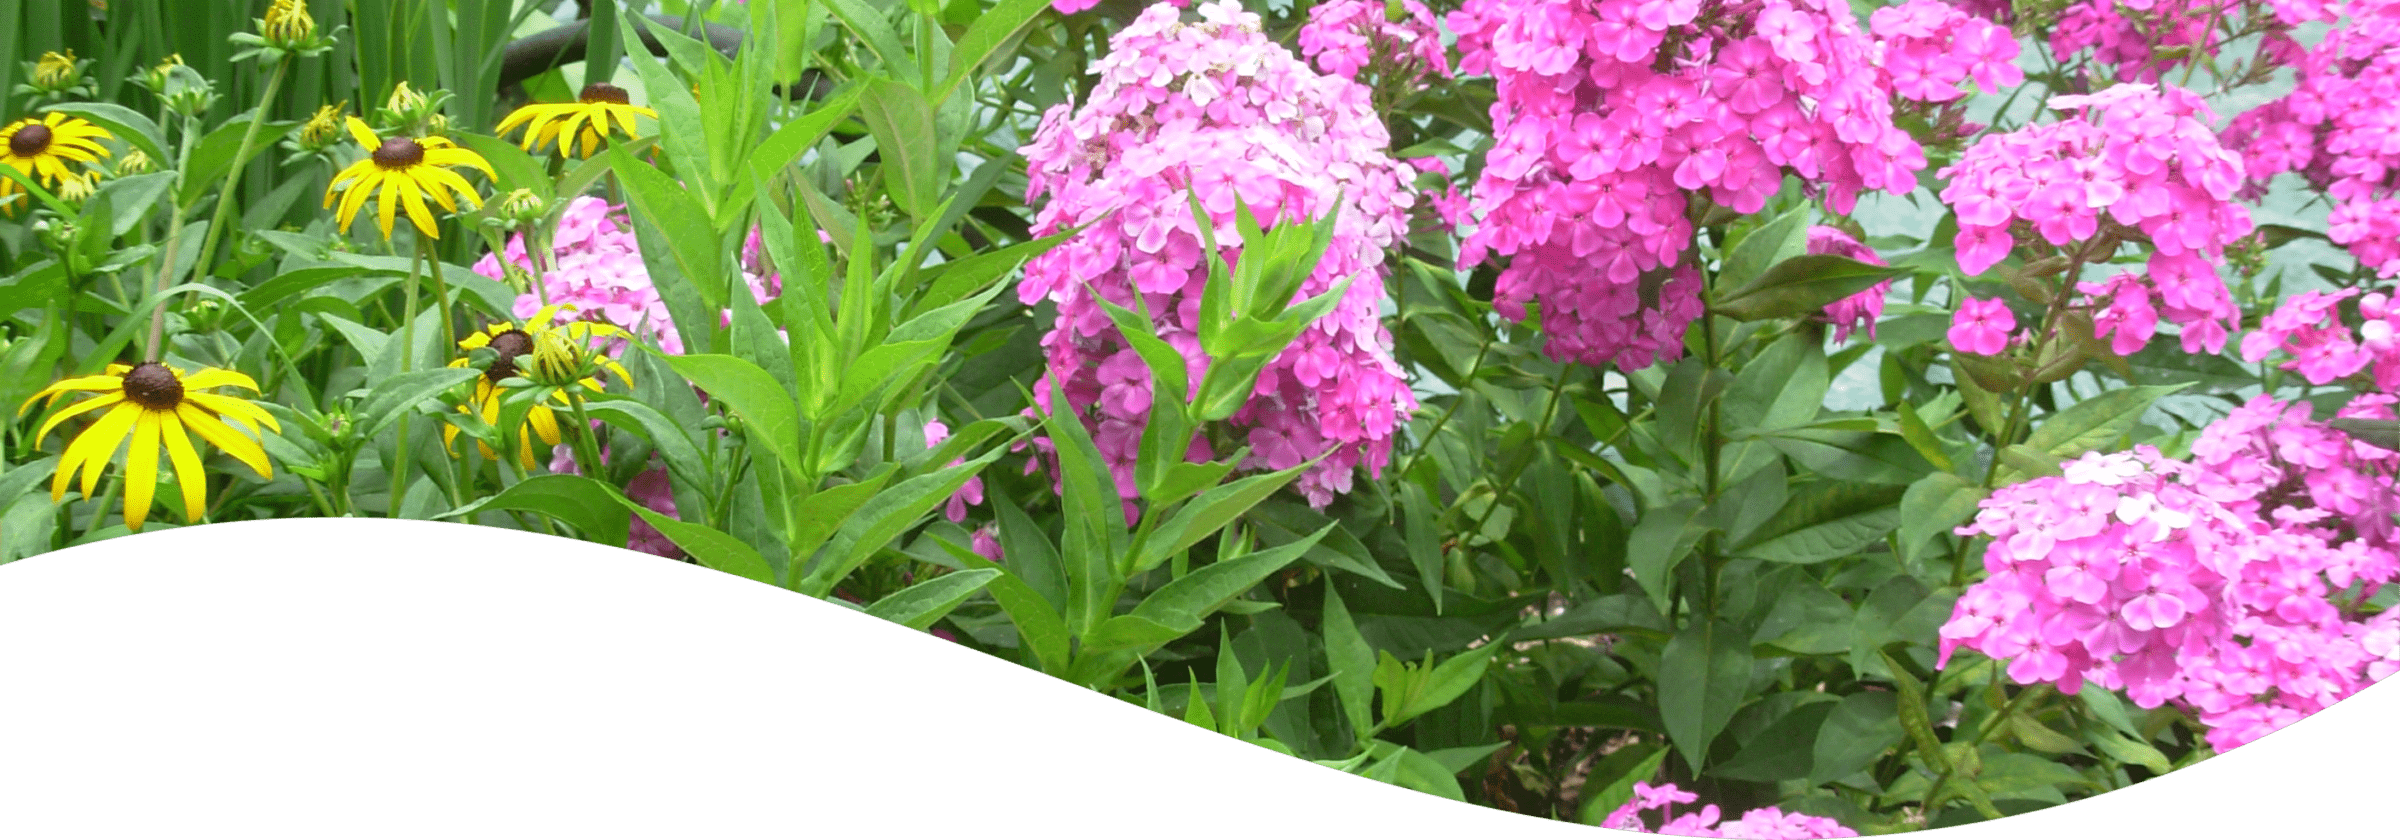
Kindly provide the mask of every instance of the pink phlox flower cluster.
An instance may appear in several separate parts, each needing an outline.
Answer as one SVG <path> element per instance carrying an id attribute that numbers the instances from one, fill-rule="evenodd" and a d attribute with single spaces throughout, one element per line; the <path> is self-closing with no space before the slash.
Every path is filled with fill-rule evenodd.
<path id="1" fill-rule="evenodd" d="M 1329 0 L 1312 7 L 1296 38 L 1300 53 L 1326 74 L 1354 79 L 1381 58 L 1384 67 L 1401 79 L 1416 79 L 1427 73 L 1447 77 L 1451 71 L 1433 13 L 1419 0 L 1402 0 L 1403 17 L 1397 21 L 1390 20 L 1382 0 Z"/>
<path id="2" fill-rule="evenodd" d="M 1003 560 L 1003 551 L 997 538 L 995 526 L 987 525 L 974 531 L 971 536 L 971 550 L 978 555 L 997 564 Z"/>
<path id="3" fill-rule="evenodd" d="M 2211 48 L 2210 33 L 2216 10 L 2214 4 L 2200 0 L 2081 0 L 2062 9 L 2049 35 L 2052 53 L 2061 60 L 2089 48 L 2095 62 L 2114 71 L 2108 76 L 2140 82 L 2157 82 L 2168 72 L 2189 63 L 2189 51 Z"/>
<path id="4" fill-rule="evenodd" d="M 2005 350 L 2016 327 L 2014 314 L 2002 299 L 1982 300 L 1970 297 L 1965 299 L 1954 313 L 1953 324 L 1947 332 L 1948 341 L 1960 352 L 1986 356 L 1998 355 Z"/>
<path id="5" fill-rule="evenodd" d="M 2005 662 L 2008 677 L 2019 684 L 2052 683 L 2071 694 L 2088 682 L 2125 693 L 2145 709 L 2173 702 L 2194 711 L 2215 750 L 2230 750 L 2348 696 L 2400 666 L 2390 620 L 2356 622 L 2345 611 L 2353 590 L 2370 593 L 2400 573 L 2391 527 L 2395 495 L 2390 479 L 2400 454 L 2358 445 L 2308 416 L 2308 408 L 2261 396 L 2203 431 L 2188 462 L 2166 458 L 2153 447 L 2081 457 L 2062 466 L 2063 474 L 1999 488 L 1960 534 L 1989 537 L 1983 560 L 1988 577 L 1965 590 L 1940 633 L 1940 665 L 1963 645 Z"/>
<path id="6" fill-rule="evenodd" d="M 1316 507 L 1349 490 L 1357 466 L 1377 473 L 1388 460 L 1394 430 L 1416 403 L 1391 352 L 1392 340 L 1379 318 L 1386 250 L 1403 241 L 1415 195 L 1413 169 L 1387 156 L 1388 134 L 1362 85 L 1316 72 L 1262 34 L 1257 16 L 1228 1 L 1200 6 L 1202 23 L 1184 24 L 1173 6 L 1156 4 L 1111 39 L 1111 52 L 1092 67 L 1099 80 L 1089 103 L 1051 108 L 1027 147 L 1029 203 L 1046 195 L 1033 227 L 1037 236 L 1089 224 L 1080 234 L 1028 262 L 1018 291 L 1023 302 L 1055 301 L 1058 319 L 1042 340 L 1049 370 L 1033 390 L 1041 411 L 1051 411 L 1051 381 L 1059 382 L 1073 410 L 1085 420 L 1123 498 L 1136 498 L 1133 471 L 1152 398 L 1150 371 L 1097 302 L 1148 312 L 1160 337 L 1184 356 L 1192 399 L 1210 363 L 1197 341 L 1200 299 L 1208 278 L 1205 248 L 1187 196 L 1197 194 L 1214 239 L 1237 262 L 1236 197 L 1266 226 L 1339 212 L 1330 247 L 1298 294 L 1313 298 L 1347 277 L 1353 281 L 1331 312 L 1310 326 L 1261 372 L 1253 396 L 1227 423 L 1252 451 L 1243 469 L 1283 469 L 1326 455 L 1294 485 Z M 1206 434 L 1195 436 L 1189 457 L 1214 457 Z"/>
<path id="7" fill-rule="evenodd" d="M 1673 806 L 1697 801 L 1697 793 L 1681 790 L 1672 784 L 1655 786 L 1636 781 L 1634 798 L 1610 814 L 1600 825 L 1606 829 L 1663 835 L 1711 838 L 1743 838 L 1747 840 L 1811 840 L 1858 837 L 1857 832 L 1832 819 L 1786 812 L 1774 807 L 1752 809 L 1738 821 L 1722 822 L 1718 806 L 1710 804 L 1679 816 L 1673 814 Z M 1641 811 L 1657 810 L 1661 824 L 1654 830 L 1643 823 Z"/>
<path id="8" fill-rule="evenodd" d="M 2226 246 L 2254 230 L 2248 211 L 2231 199 L 2245 171 L 2240 157 L 2220 147 L 2209 126 L 2215 117 L 2198 95 L 2178 88 L 2120 84 L 2096 94 L 2053 97 L 2050 106 L 2069 113 L 2065 118 L 1983 138 L 1939 175 L 1953 180 L 1940 197 L 1954 209 L 1960 227 L 1954 244 L 1962 272 L 1978 275 L 2006 258 L 2017 244 L 2010 226 L 2021 222 L 2049 244 L 2062 247 L 2099 238 L 2107 220 L 2138 231 L 2152 246 L 2145 275 L 2078 287 L 2088 295 L 2104 295 L 2122 316 L 2110 321 L 2148 339 L 2140 311 L 2152 310 L 2180 327 L 2185 352 L 2221 352 L 2240 316 L 2217 269 Z"/>
<path id="9" fill-rule="evenodd" d="M 2386 392 L 2400 391 L 2400 308 L 2385 291 L 2362 294 L 2357 288 L 2333 292 L 2309 291 L 2288 298 L 2240 343 L 2243 359 L 2255 363 L 2278 351 L 2293 356 L 2280 367 L 2300 372 L 2311 384 L 2324 385 L 2365 371 L 2376 389 Z M 2363 322 L 2354 330 L 2343 322 L 2338 303 L 2357 296 L 2357 310 Z"/>
<path id="10" fill-rule="evenodd" d="M 628 498 L 656 513 L 673 518 L 678 513 L 668 468 L 654 455 L 648 467 L 629 482 L 624 491 Z M 645 520 L 628 512 L 630 518 L 627 549 L 669 558 L 680 558 L 685 555 L 681 548 Z M 555 446 L 549 468 L 553 474 L 583 474 L 569 445 Z M 610 448 L 603 446 L 602 458 L 610 456 Z"/>
<path id="11" fill-rule="evenodd" d="M 1089 10 L 1100 5 L 1103 0 L 1053 0 L 1051 7 L 1061 15 L 1070 15 Z M 1187 7 L 1190 0 L 1165 0 L 1179 8 Z"/>
<path id="12" fill-rule="evenodd" d="M 1859 293 L 1828 304 L 1824 311 L 1824 319 L 1833 326 L 1835 343 L 1844 342 L 1855 331 L 1862 327 L 1870 338 L 1874 337 L 1875 324 L 1884 310 L 1885 298 L 1894 281 L 1887 279 Z M 1830 226 L 1819 225 L 1808 228 L 1806 253 L 1840 256 L 1877 266 L 1888 264 L 1871 248 L 1851 237 L 1846 231 Z"/>
<path id="13" fill-rule="evenodd" d="M 969 506 L 982 504 L 984 500 L 984 487 L 982 478 L 978 476 L 971 478 L 947 500 L 945 515 L 954 523 L 964 522 Z M 937 447 L 949 437 L 952 431 L 940 420 L 927 420 L 922 427 L 928 449 Z M 964 457 L 952 460 L 947 466 L 955 466 L 964 463 Z"/>
<path id="14" fill-rule="evenodd" d="M 550 252 L 556 269 L 538 278 L 539 289 L 521 293 L 512 306 L 516 318 L 530 318 L 546 305 L 564 303 L 573 308 L 559 312 L 560 323 L 581 320 L 609 323 L 654 340 L 665 353 L 680 354 L 684 348 L 680 333 L 647 270 L 622 205 L 612 205 L 598 197 L 580 196 L 570 202 L 551 239 Z M 745 284 L 762 305 L 780 293 L 780 275 L 764 271 L 757 232 L 753 230 L 742 261 Z M 505 279 L 502 259 L 531 274 L 536 271 L 524 234 L 513 235 L 501 253 L 484 255 L 472 268 L 479 274 L 494 279 Z M 620 340 L 607 349 L 611 356 L 621 355 L 625 348 Z"/>
<path id="15" fill-rule="evenodd" d="M 2295 172 L 2331 200 L 2327 237 L 2384 278 L 2400 276 L 2400 1 L 2356 0 L 2339 5 L 2341 17 L 2312 48 L 2293 47 L 2298 74 L 2293 90 L 2281 98 L 2235 116 L 2225 131 L 2226 142 L 2243 150 L 2250 181 L 2247 194 L 2263 195 L 2268 181 L 2278 173 Z M 2330 20 L 2336 4 L 2326 3 L 2312 19 Z M 2286 16 L 2309 14 L 2306 8 Z"/>
<path id="16" fill-rule="evenodd" d="M 2023 71 L 2015 64 L 2021 49 L 2009 28 L 1974 16 L 1942 0 L 1910 0 L 1904 4 L 1876 9 L 1868 21 L 1881 58 L 1877 63 L 1885 86 L 1902 99 L 1938 104 L 1958 100 L 1967 94 L 1958 86 L 1971 80 L 1982 92 L 1992 93 L 2024 83 Z"/>
<path id="17" fill-rule="evenodd" d="M 1693 198 L 1701 196 L 1739 213 L 1758 213 L 1788 175 L 1796 175 L 1838 213 L 1851 211 L 1861 191 L 1910 192 L 1926 162 L 1921 147 L 1893 122 L 1892 96 L 1879 82 L 1871 42 L 1847 5 L 1819 0 L 1469 0 L 1447 18 L 1461 51 L 1460 72 L 1493 75 L 1498 97 L 1491 110 L 1495 144 L 1472 194 L 1478 228 L 1462 242 L 1461 263 L 1472 267 L 1496 254 L 1509 260 L 1498 276 L 1494 304 L 1508 318 L 1522 320 L 1537 302 L 1548 354 L 1561 360 L 1639 368 L 1681 356 L 1685 328 L 1701 311 L 1702 278 L 1691 255 Z"/>

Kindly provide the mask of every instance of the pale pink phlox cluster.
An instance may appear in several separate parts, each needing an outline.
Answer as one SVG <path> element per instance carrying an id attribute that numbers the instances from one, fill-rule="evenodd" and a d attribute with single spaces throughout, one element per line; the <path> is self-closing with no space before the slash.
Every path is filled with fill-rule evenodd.
<path id="1" fill-rule="evenodd" d="M 1655 786 L 1635 781 L 1633 799 L 1617 809 L 1601 822 L 1601 827 L 1614 830 L 1673 836 L 1712 838 L 1740 838 L 1744 840 L 1811 840 L 1858 837 L 1858 833 L 1833 819 L 1783 811 L 1774 807 L 1752 809 L 1738 821 L 1722 822 L 1718 806 L 1710 804 L 1676 817 L 1673 806 L 1697 801 L 1698 795 L 1670 784 Z M 1654 830 L 1643 823 L 1641 811 L 1657 810 L 1660 823 Z"/>
<path id="2" fill-rule="evenodd" d="M 1496 144 L 1472 193 L 1477 229 L 1462 242 L 1462 264 L 1472 266 L 1497 255 L 1510 258 L 1497 279 L 1495 305 L 1505 317 L 1522 320 L 1537 302 L 1548 353 L 1558 359 L 1636 369 L 1681 356 L 1685 328 L 1701 311 L 1701 275 L 1687 251 L 1693 239 L 1692 196 L 1701 195 L 1740 213 L 1759 212 L 1789 174 L 1798 176 L 1836 212 L 1848 213 L 1863 190 L 1909 193 L 1926 161 L 1918 143 L 1892 123 L 1892 96 L 1879 82 L 1870 41 L 1846 5 L 1815 0 L 1469 0 L 1447 18 L 1461 51 L 1460 72 L 1494 76 L 1498 98 L 1491 110 Z"/>
<path id="3" fill-rule="evenodd" d="M 2210 125 L 2216 118 L 2198 95 L 2178 88 L 2126 84 L 2089 95 L 2054 96 L 2049 105 L 2068 114 L 2064 118 L 1982 138 L 1940 176 L 1953 179 L 1940 197 L 1955 210 L 1960 229 L 1954 242 L 1961 271 L 1978 275 L 2006 258 L 2016 245 L 2011 226 L 2021 222 L 2054 247 L 2076 246 L 2099 237 L 2104 216 L 2139 231 L 2152 245 L 2144 274 L 2123 273 L 2104 283 L 2078 283 L 2078 291 L 2108 301 L 2095 320 L 2120 353 L 2138 349 L 2154 335 L 2159 318 L 2180 325 L 2184 351 L 2220 353 L 2240 316 L 2217 269 L 2226 246 L 2254 230 L 2247 209 L 2231 199 L 2243 176 L 2242 158 L 2220 147 Z"/>
<path id="4" fill-rule="evenodd" d="M 1983 93 L 1992 93 L 2024 83 L 2023 71 L 2015 64 L 2021 49 L 2009 28 L 1972 15 L 1942 0 L 1909 0 L 1904 4 L 1876 9 L 1868 21 L 1881 58 L 1877 63 L 1885 86 L 1900 98 L 1927 103 L 1947 103 L 1966 96 L 1960 85 L 1971 80 Z"/>
<path id="5" fill-rule="evenodd" d="M 2169 459 L 2147 445 L 2129 452 L 2091 453 L 2063 465 L 2063 474 L 1999 488 L 1960 534 L 1990 537 L 1983 559 L 1988 578 L 1969 587 L 1940 631 L 1941 665 L 1962 645 L 2005 662 L 2008 678 L 2021 684 L 2052 683 L 2071 695 L 2088 682 L 2125 693 L 2145 709 L 2175 701 L 2193 711 L 2218 751 L 2239 746 L 2354 693 L 2400 666 L 2391 620 L 2356 621 L 2345 613 L 2353 586 L 2370 593 L 2400 573 L 2390 518 L 2400 506 L 2391 483 L 2400 455 L 2360 444 L 2309 418 L 2308 408 L 2260 396 L 2202 432 L 2189 462 Z M 2389 416 L 2389 398 L 2362 400 L 2344 415 Z"/>
<path id="6" fill-rule="evenodd" d="M 2240 347 L 2245 361 L 2258 362 L 2278 350 L 2293 356 L 2280 367 L 2300 372 L 2311 384 L 2324 385 L 2365 371 L 2376 388 L 2386 393 L 2400 391 L 2400 308 L 2386 291 L 2363 293 L 2357 288 L 2331 292 L 2311 291 L 2292 296 L 2262 320 L 2258 329 L 2245 336 Z M 2354 330 L 2343 321 L 2337 305 L 2353 296 L 2358 298 L 2357 310 L 2363 322 Z"/>
<path id="7" fill-rule="evenodd" d="M 561 324 L 573 320 L 604 322 L 653 339 L 665 353 L 680 354 L 684 349 L 680 333 L 644 264 L 631 224 L 623 215 L 623 207 L 589 195 L 571 200 L 549 243 L 555 270 L 537 278 L 541 288 L 520 293 L 513 305 L 514 316 L 529 319 L 547 304 L 568 304 L 557 316 Z M 758 234 L 753 230 L 742 261 L 744 283 L 761 304 L 780 293 L 780 275 L 766 272 L 761 264 Z M 487 254 L 472 267 L 479 275 L 504 280 L 503 259 L 531 274 L 536 270 L 524 234 L 510 238 L 502 253 Z M 618 340 L 607 349 L 612 356 L 620 356 L 626 347 Z"/>
<path id="8" fill-rule="evenodd" d="M 2298 74 L 2295 87 L 2282 98 L 2237 115 L 2225 130 L 2226 141 L 2244 150 L 2251 195 L 2263 194 L 2268 180 L 2281 172 L 2295 172 L 2331 200 L 2327 237 L 2384 278 L 2400 276 L 2400 2 L 2373 0 L 2316 4 L 2295 0 L 2285 17 L 2292 20 L 2334 20 L 2337 8 L 2341 17 L 2313 47 L 2291 49 Z"/>
<path id="9" fill-rule="evenodd" d="M 1380 57 L 1406 77 L 1428 73 L 1448 78 L 1451 71 L 1433 13 L 1419 0 L 1402 0 L 1403 17 L 1397 21 L 1389 20 L 1383 0 L 1329 0 L 1312 7 L 1296 38 L 1300 53 L 1326 74 L 1353 79 Z"/>
<path id="10" fill-rule="evenodd" d="M 1282 470 L 1327 455 L 1294 483 L 1312 505 L 1322 507 L 1350 489 L 1357 466 L 1377 473 L 1388 460 L 1394 430 L 1416 403 L 1391 352 L 1392 339 L 1379 320 L 1386 251 L 1405 238 L 1414 171 L 1387 156 L 1388 134 L 1362 86 L 1343 78 L 1318 74 L 1262 33 L 1257 16 L 1228 1 L 1200 6 L 1201 23 L 1183 23 L 1173 5 L 1156 4 L 1111 39 L 1111 52 L 1092 67 L 1099 80 L 1089 103 L 1052 107 L 1027 147 L 1029 203 L 1047 196 L 1036 217 L 1035 236 L 1091 225 L 1060 246 L 1028 261 L 1018 293 L 1027 305 L 1047 298 L 1057 304 L 1057 321 L 1043 339 L 1049 370 L 1033 390 L 1042 412 L 1052 410 L 1050 382 L 1059 381 L 1074 412 L 1085 420 L 1123 498 L 1137 496 L 1132 474 L 1153 395 L 1149 370 L 1093 297 L 1149 314 L 1159 336 L 1184 356 L 1193 398 L 1209 364 L 1197 338 L 1201 297 L 1208 280 L 1205 248 L 1187 196 L 1196 193 L 1227 259 L 1238 263 L 1240 242 L 1234 223 L 1237 196 L 1265 226 L 1340 212 L 1330 246 L 1298 294 L 1313 298 L 1347 277 L 1353 281 L 1337 304 L 1265 367 L 1251 398 L 1228 422 L 1252 451 L 1242 468 Z M 1195 436 L 1189 457 L 1213 457 L 1205 436 Z M 1048 461 L 1047 440 L 1036 445 Z"/>
<path id="11" fill-rule="evenodd" d="M 1887 279 L 1861 292 L 1828 304 L 1824 311 L 1824 319 L 1833 326 L 1835 343 L 1845 342 L 1854 331 L 1863 328 L 1870 339 L 1874 336 L 1875 324 L 1884 310 L 1885 298 L 1894 281 Z M 1888 265 L 1872 248 L 1851 237 L 1846 231 L 1830 226 L 1819 225 L 1808 228 L 1806 253 L 1839 256 L 1874 265 Z"/>

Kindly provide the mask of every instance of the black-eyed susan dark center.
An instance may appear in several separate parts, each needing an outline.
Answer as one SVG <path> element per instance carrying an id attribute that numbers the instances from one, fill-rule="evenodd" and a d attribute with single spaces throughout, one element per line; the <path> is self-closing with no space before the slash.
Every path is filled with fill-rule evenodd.
<path id="1" fill-rule="evenodd" d="M 405 169 L 422 163 L 425 157 L 425 148 L 415 140 L 405 137 L 395 137 L 384 140 L 372 154 L 372 159 L 377 166 L 387 170 L 396 169 Z"/>
<path id="2" fill-rule="evenodd" d="M 53 132 L 48 126 L 38 123 L 23 126 L 9 137 L 9 149 L 15 156 L 28 157 L 40 154 L 50 146 L 53 138 Z"/>
<path id="3" fill-rule="evenodd" d="M 587 104 L 603 103 L 621 105 L 630 104 L 629 94 L 623 89 L 606 83 L 595 83 L 586 86 L 579 95 L 579 102 Z"/>
<path id="4" fill-rule="evenodd" d="M 145 362 L 134 367 L 123 376 L 122 388 L 126 399 L 147 409 L 169 412 L 181 404 L 184 394 L 183 385 L 176 376 L 163 365 L 155 362 Z"/>
<path id="5" fill-rule="evenodd" d="M 515 361 L 519 357 L 531 354 L 534 348 L 534 342 L 531 335 L 522 330 L 512 329 L 493 337 L 487 345 L 497 356 L 486 372 L 486 378 L 494 384 L 519 374 Z"/>

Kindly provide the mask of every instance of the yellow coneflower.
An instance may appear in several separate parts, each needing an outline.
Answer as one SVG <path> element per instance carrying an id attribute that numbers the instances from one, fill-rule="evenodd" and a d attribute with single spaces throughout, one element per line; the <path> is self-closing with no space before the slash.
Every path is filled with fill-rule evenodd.
<path id="1" fill-rule="evenodd" d="M 56 188 L 65 179 L 76 176 L 69 163 L 97 164 L 100 158 L 112 156 L 111 152 L 96 141 L 112 138 L 107 131 L 82 119 L 51 113 L 44 117 L 21 119 L 0 130 L 0 137 L 6 137 L 5 149 L 0 149 L 0 162 L 29 177 L 38 179 L 45 187 Z M 0 206 L 13 207 L 12 199 L 22 189 L 12 180 L 0 179 Z"/>
<path id="2" fill-rule="evenodd" d="M 627 333 L 612 325 L 581 320 L 553 326 L 556 315 L 568 306 L 559 304 L 543 308 L 521 326 L 510 321 L 497 322 L 457 343 L 459 348 L 468 352 L 489 347 L 496 357 L 477 381 L 471 398 L 473 406 L 458 406 L 458 412 L 478 416 L 488 425 L 496 425 L 500 419 L 502 400 L 507 390 L 498 383 L 532 374 L 543 376 L 573 370 L 582 360 L 565 361 L 557 357 L 562 348 L 570 358 L 593 337 L 631 339 Z M 529 471 L 539 463 L 532 443 L 536 438 L 553 447 L 562 441 L 557 411 L 551 406 L 568 407 L 564 397 L 554 392 L 547 401 L 532 406 L 519 430 L 519 463 Z M 621 365 L 604 357 L 599 366 L 628 384 L 631 378 Z M 515 360 L 531 355 L 542 369 L 539 373 L 520 369 Z M 585 377 L 573 383 L 596 393 L 605 386 L 596 378 Z M 459 431 L 455 425 L 444 427 L 444 446 L 456 455 L 452 445 Z M 478 441 L 478 450 L 489 459 L 497 456 L 488 446 Z M 454 368 L 470 366 L 467 358 L 457 358 L 447 365 Z"/>
<path id="3" fill-rule="evenodd" d="M 580 142 L 574 156 L 586 158 L 591 156 L 611 131 L 611 120 L 630 139 L 636 132 L 634 116 L 641 115 L 656 119 L 658 114 L 652 109 L 631 105 L 626 91 L 613 85 L 596 83 L 585 86 L 576 103 L 535 104 L 522 107 L 513 112 L 496 127 L 495 134 L 504 134 L 521 125 L 526 129 L 520 146 L 529 152 L 556 142 L 563 155 Z"/>
<path id="4" fill-rule="evenodd" d="M 364 122 L 354 117 L 345 120 L 350 136 L 372 153 L 334 176 L 325 194 L 325 207 L 334 207 L 337 196 L 341 199 L 336 222 L 345 234 L 370 195 L 378 197 L 378 226 L 387 241 L 393 234 L 396 214 L 405 206 L 411 221 L 426 238 L 439 239 L 435 221 L 424 200 L 429 197 L 446 211 L 457 212 L 460 206 L 450 198 L 453 193 L 470 207 L 480 207 L 480 200 L 470 184 L 448 167 L 474 167 L 497 181 L 497 176 L 484 158 L 441 137 L 417 139 L 399 136 L 379 141 Z"/>
<path id="5" fill-rule="evenodd" d="M 71 49 L 62 52 L 56 51 L 46 52 L 37 60 L 32 78 L 33 84 L 43 90 L 54 91 L 68 88 L 79 78 L 79 63 Z"/>
<path id="6" fill-rule="evenodd" d="M 288 49 L 306 43 L 315 33 L 315 23 L 309 14 L 305 3 L 298 0 L 274 0 L 266 14 L 260 21 L 260 33 L 270 44 Z"/>
<path id="7" fill-rule="evenodd" d="M 128 529 L 139 531 L 146 519 L 158 481 L 159 450 L 165 449 L 183 495 L 187 521 L 196 520 L 206 509 L 206 474 L 187 430 L 252 468 L 262 478 L 272 478 L 272 469 L 260 440 L 260 426 L 281 431 L 273 416 L 244 398 L 202 392 L 208 388 L 235 387 L 258 393 L 256 381 L 239 372 L 206 368 L 189 376 L 155 361 L 134 365 L 111 364 L 102 375 L 64 379 L 38 392 L 21 407 L 20 415 L 47 396 L 53 402 L 71 390 L 101 393 L 73 404 L 49 418 L 37 433 L 37 443 L 68 418 L 103 408 L 109 409 L 67 445 L 53 483 L 53 502 L 61 501 L 73 475 L 80 471 L 82 495 L 92 497 L 102 471 L 126 441 L 124 518 Z M 249 433 L 247 437 L 234 429 L 238 425 Z"/>

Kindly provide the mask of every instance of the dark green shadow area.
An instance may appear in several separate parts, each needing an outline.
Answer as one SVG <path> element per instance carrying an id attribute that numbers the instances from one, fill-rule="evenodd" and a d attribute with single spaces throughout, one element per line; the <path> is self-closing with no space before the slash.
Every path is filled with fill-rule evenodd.
<path id="1" fill-rule="evenodd" d="M 634 552 L 492 528 L 313 518 L 175 530 L 101 542 L 0 567 L 0 836 L 16 838 L 738 838 L 855 835 L 890 838 L 1044 835 L 1054 838 L 1567 838 L 1596 830 L 1448 802 L 1275 755 L 825 602 Z M 1993 823 L 1942 830 L 1942 838 L 2285 838 L 2289 835 L 2388 835 L 2400 689 L 2379 686 L 2260 743 L 2127 791 Z"/>

